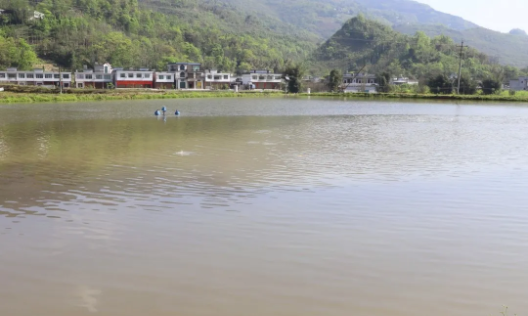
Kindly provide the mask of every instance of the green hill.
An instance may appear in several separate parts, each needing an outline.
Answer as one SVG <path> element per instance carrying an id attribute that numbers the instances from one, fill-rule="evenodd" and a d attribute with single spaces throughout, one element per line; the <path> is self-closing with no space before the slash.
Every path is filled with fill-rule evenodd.
<path id="1" fill-rule="evenodd" d="M 202 62 L 208 68 L 217 68 L 228 71 L 241 71 L 257 68 L 282 69 L 288 63 L 305 60 L 322 43 L 340 29 L 345 22 L 361 13 L 365 17 L 407 34 L 413 34 L 419 29 L 431 36 L 445 34 L 459 42 L 464 37 L 467 43 L 503 63 L 519 66 L 528 66 L 525 56 L 528 49 L 528 37 L 519 32 L 504 34 L 479 28 L 474 24 L 461 18 L 435 11 L 431 7 L 409 0 L 154 0 L 0 0 L 0 9 L 6 10 L 0 17 L 0 67 L 16 66 L 26 69 L 36 57 L 33 52 L 41 59 L 71 69 L 79 69 L 85 64 L 108 61 L 119 67 L 146 67 L 162 69 L 167 61 L 191 61 Z M 34 9 L 45 14 L 43 19 L 31 19 Z M 391 30 L 391 36 L 400 36 Z"/>
<path id="2" fill-rule="evenodd" d="M 402 75 L 422 80 L 438 75 L 452 76 L 458 73 L 459 51 L 457 45 L 451 38 L 442 35 L 431 39 L 424 32 L 419 32 L 412 36 L 405 35 L 395 31 L 387 25 L 358 16 L 347 21 L 344 26 L 315 51 L 313 58 L 313 66 L 315 70 L 323 71 L 324 69 L 335 68 L 347 71 L 358 71 L 362 68 L 369 72 L 376 73 L 387 72 L 393 75 Z M 482 79 L 490 77 L 504 80 L 519 74 L 517 69 L 498 65 L 486 55 L 474 49 L 465 49 L 463 61 L 463 75 L 476 79 Z"/>
<path id="3" fill-rule="evenodd" d="M 502 64 L 523 67 L 528 67 L 528 36 L 513 35 L 522 33 L 507 34 L 489 30 L 458 17 L 437 11 L 427 5 L 408 0 L 292 0 L 288 1 L 276 0 L 224 0 L 223 3 L 231 5 L 248 14 L 252 14 L 260 17 L 262 21 L 270 20 L 281 21 L 283 30 L 298 32 L 302 30 L 309 32 L 321 38 L 326 39 L 339 30 L 344 23 L 351 18 L 360 14 L 371 20 L 377 21 L 392 27 L 396 30 L 409 35 L 413 35 L 418 31 L 423 31 L 430 36 L 447 35 L 459 43 L 464 38 L 467 44 L 497 60 Z"/>
<path id="4" fill-rule="evenodd" d="M 254 14 L 268 19 L 273 18 L 318 35 L 324 38 L 328 38 L 340 28 L 344 22 L 361 13 L 368 18 L 388 24 L 392 26 L 406 23 L 430 25 L 440 24 L 456 30 L 462 30 L 478 26 L 461 18 L 434 10 L 430 6 L 409 0 L 291 0 L 287 1 L 279 0 L 225 0 L 215 2 L 236 7 L 248 14 Z M 197 3 L 212 2 L 207 0 L 198 0 Z"/>
<path id="5" fill-rule="evenodd" d="M 210 1 L 173 0 L 165 2 L 126 0 L 46 0 L 35 2 L 20 0 L 0 0 L 0 7 L 8 12 L 0 15 L 0 43 L 7 42 L 0 49 L 0 67 L 28 67 L 27 63 L 22 63 L 18 56 L 29 44 L 40 58 L 70 69 L 80 69 L 82 65 L 108 61 L 117 67 L 146 67 L 164 69 L 167 62 L 182 61 L 202 62 L 207 67 L 213 67 L 229 71 L 241 71 L 256 68 L 283 68 L 286 62 L 304 60 L 316 46 L 317 36 L 301 30 L 287 30 L 287 25 L 278 20 L 245 14 L 237 8 L 220 2 Z M 35 9 L 45 14 L 43 19 L 30 19 Z"/>
<path id="6" fill-rule="evenodd" d="M 442 26 L 406 25 L 400 25 L 393 28 L 398 31 L 407 34 L 413 34 L 419 31 L 423 31 L 429 36 L 445 35 L 450 37 L 454 40 L 459 43 L 464 40 L 467 45 L 471 46 L 488 55 L 494 60 L 502 64 L 510 65 L 518 67 L 528 67 L 528 36 L 522 33 L 516 32 L 512 34 L 507 34 L 498 32 L 483 28 L 472 28 L 458 31 Z"/>

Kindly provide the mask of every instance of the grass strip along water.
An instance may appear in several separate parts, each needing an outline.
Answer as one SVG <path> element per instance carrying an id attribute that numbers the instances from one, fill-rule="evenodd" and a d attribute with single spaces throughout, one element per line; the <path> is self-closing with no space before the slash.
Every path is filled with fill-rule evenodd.
<path id="1" fill-rule="evenodd" d="M 166 99 L 195 98 L 225 98 L 248 97 L 274 97 L 278 96 L 301 97 L 323 97 L 357 99 L 404 99 L 427 100 L 458 101 L 528 102 L 528 94 L 517 94 L 513 95 L 506 93 L 487 95 L 466 95 L 422 94 L 394 93 L 333 93 L 329 92 L 292 94 L 288 94 L 281 91 L 268 91 L 256 90 L 236 92 L 223 90 L 185 91 L 163 90 L 122 89 L 93 90 L 83 89 L 65 89 L 62 94 L 54 89 L 31 87 L 7 86 L 4 92 L 0 92 L 0 103 L 28 103 L 94 101 L 125 100 Z"/>

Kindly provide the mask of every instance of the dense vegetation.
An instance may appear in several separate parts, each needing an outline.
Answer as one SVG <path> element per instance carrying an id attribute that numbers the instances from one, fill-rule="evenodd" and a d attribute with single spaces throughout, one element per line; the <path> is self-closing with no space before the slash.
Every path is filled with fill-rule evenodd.
<path id="1" fill-rule="evenodd" d="M 70 69 L 80 69 L 84 64 L 92 65 L 96 62 L 109 62 L 118 67 L 144 67 L 164 69 L 167 62 L 182 61 L 202 62 L 207 67 L 230 71 L 242 71 L 254 68 L 284 68 L 289 61 L 304 59 L 315 46 L 313 38 L 301 33 L 285 35 L 261 24 L 258 19 L 238 14 L 234 11 L 214 4 L 201 6 L 190 0 L 174 0 L 169 3 L 175 12 L 194 12 L 194 14 L 171 15 L 172 11 L 158 4 L 157 9 L 163 9 L 164 13 L 154 11 L 141 7 L 137 0 L 46 0 L 39 2 L 29 2 L 22 0 L 0 0 L 0 8 L 10 9 L 13 13 L 1 15 L 0 42 L 9 44 L 0 47 L 0 67 L 16 66 L 22 68 L 31 67 L 31 61 L 23 62 L 20 57 L 28 48 L 28 42 L 40 58 Z M 43 19 L 28 20 L 34 9 L 45 14 Z M 144 5 L 153 5 L 147 0 Z"/>
<path id="2" fill-rule="evenodd" d="M 393 27 L 397 31 L 410 35 L 414 34 L 418 31 L 422 31 L 431 37 L 442 35 L 446 35 L 459 44 L 463 39 L 466 44 L 488 55 L 496 62 L 502 64 L 515 66 L 521 68 L 528 67 L 528 37 L 524 31 L 520 30 L 512 30 L 509 35 L 483 28 L 473 28 L 462 30 L 455 30 L 439 25 L 434 26 L 428 25 L 398 25 Z"/>
<path id="3" fill-rule="evenodd" d="M 418 31 L 423 31 L 429 36 L 447 35 L 459 43 L 462 39 L 466 39 L 466 44 L 494 58 L 501 64 L 523 67 L 528 67 L 528 59 L 526 55 L 528 51 L 528 36 L 519 36 L 526 33 L 521 30 L 512 30 L 511 34 L 506 34 L 486 29 L 458 17 L 436 11 L 429 6 L 415 1 L 403 0 L 292 0 L 288 1 L 276 0 L 224 0 L 224 3 L 234 4 L 237 8 L 243 8 L 244 12 L 261 17 L 261 22 L 272 19 L 292 24 L 287 30 L 300 29 L 306 30 L 324 39 L 328 38 L 338 31 L 345 22 L 356 15 L 363 14 L 366 18 L 380 22 L 408 35 L 413 35 Z"/>
<path id="4" fill-rule="evenodd" d="M 361 15 L 350 20 L 332 37 L 315 52 L 313 65 L 322 69 L 329 68 L 342 69 L 346 71 L 358 71 L 362 69 L 372 73 L 379 73 L 386 72 L 393 76 L 404 76 L 420 80 L 424 84 L 430 79 L 439 75 L 452 78 L 457 76 L 458 70 L 460 49 L 452 39 L 443 35 L 430 39 L 424 32 L 419 32 L 412 36 L 404 35 L 393 30 L 389 26 L 373 21 L 368 20 Z M 502 66 L 490 61 L 488 57 L 474 49 L 465 48 L 463 58 L 463 77 L 475 80 L 483 80 L 489 78 L 500 81 L 504 81 L 517 75 L 521 72 L 514 67 Z"/>
<path id="5" fill-rule="evenodd" d="M 240 73 L 257 67 L 281 71 L 307 59 L 318 46 L 318 42 L 324 44 L 315 52 L 315 62 L 311 68 L 313 74 L 327 75 L 332 68 L 357 71 L 365 65 L 368 71 L 379 73 L 385 71 L 393 75 L 404 75 L 424 80 L 439 74 L 450 76 L 457 71 L 457 48 L 451 37 L 458 41 L 462 37 L 475 36 L 468 42 L 471 47 L 485 47 L 484 52 L 491 56 L 500 55 L 501 62 L 523 65 L 528 62 L 524 57 L 528 43 L 528 37 L 517 30 L 511 34 L 493 33 L 493 37 L 475 25 L 460 18 L 438 12 L 425 5 L 408 0 L 138 0 L 0 0 L 0 8 L 9 11 L 0 16 L 0 68 L 13 67 L 29 69 L 40 60 L 72 70 L 108 61 L 117 67 L 143 67 L 164 69 L 167 62 L 182 61 L 202 62 L 205 67 Z M 466 53 L 464 77 L 481 79 L 493 77 L 504 81 L 524 73 L 512 67 L 501 67 L 493 64 L 494 60 L 470 48 Z M 366 15 L 351 20 L 327 42 L 323 43 L 323 36 L 331 34 L 345 21 L 361 12 Z M 416 26 L 427 31 L 413 36 L 405 36 L 394 31 L 391 26 L 408 33 Z M 34 9 L 45 14 L 43 19 L 32 18 Z M 441 32 L 449 34 L 431 39 L 425 35 Z M 448 26 L 435 33 L 437 22 Z"/>

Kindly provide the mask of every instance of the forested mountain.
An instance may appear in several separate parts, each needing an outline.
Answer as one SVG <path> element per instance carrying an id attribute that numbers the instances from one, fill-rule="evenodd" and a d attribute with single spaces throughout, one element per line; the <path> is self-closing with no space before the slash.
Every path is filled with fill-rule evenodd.
<path id="1" fill-rule="evenodd" d="M 395 30 L 406 34 L 413 34 L 418 31 L 422 31 L 432 37 L 440 35 L 446 35 L 459 43 L 464 40 L 465 44 L 475 48 L 488 55 L 496 61 L 502 64 L 512 65 L 518 67 L 528 67 L 528 37 L 524 31 L 520 30 L 514 30 L 509 34 L 502 33 L 483 28 L 472 28 L 458 31 L 442 26 L 410 25 L 400 25 L 394 27 Z"/>
<path id="2" fill-rule="evenodd" d="M 447 35 L 459 43 L 464 39 L 468 45 L 496 59 L 502 64 L 524 67 L 528 67 L 528 36 L 521 36 L 524 32 L 520 30 L 514 30 L 512 34 L 502 33 L 483 28 L 462 18 L 436 11 L 429 6 L 410 0 L 291 0 L 287 1 L 277 0 L 224 0 L 225 3 L 241 8 L 248 14 L 255 14 L 266 19 L 274 18 L 293 25 L 290 30 L 298 28 L 309 31 L 326 39 L 340 29 L 344 22 L 353 17 L 362 14 L 368 19 L 377 21 L 392 27 L 396 30 L 412 36 L 418 31 L 423 31 L 430 36 Z"/>
<path id="3" fill-rule="evenodd" d="M 341 27 L 344 22 L 360 13 L 367 19 L 377 21 L 386 27 L 410 34 L 422 29 L 429 35 L 445 34 L 458 41 L 463 38 L 467 38 L 467 44 L 486 53 L 502 63 L 527 67 L 528 37 L 520 33 L 504 34 L 483 29 L 463 19 L 435 11 L 431 7 L 410 0 L 156 0 L 0 0 L 0 9 L 6 10 L 0 16 L 0 67 L 14 66 L 28 69 L 37 58 L 70 69 L 80 69 L 84 64 L 91 65 L 108 61 L 119 67 L 145 67 L 163 69 L 166 62 L 181 61 L 203 62 L 206 67 L 229 71 L 243 71 L 255 68 L 282 69 L 286 64 L 306 60 L 316 48 Z M 34 9 L 44 14 L 43 18 L 32 18 Z M 390 34 L 400 36 L 391 30 Z"/>
<path id="4" fill-rule="evenodd" d="M 324 41 L 337 31 L 349 19 L 360 14 L 371 20 L 378 21 L 406 34 L 413 35 L 418 31 L 424 31 L 428 36 L 446 35 L 458 42 L 465 38 L 467 44 L 491 56 L 503 64 L 524 67 L 528 66 L 528 37 L 501 33 L 486 29 L 459 17 L 437 11 L 427 5 L 410 0 L 291 0 L 287 1 L 279 0 L 141 0 L 141 3 L 146 4 L 153 9 L 171 13 L 181 18 L 192 15 L 197 20 L 201 19 L 197 15 L 201 8 L 209 8 L 211 12 L 221 16 L 224 21 L 235 21 L 242 16 L 244 20 L 251 21 L 253 29 L 263 27 L 280 34 L 301 34 L 305 37 L 317 41 Z M 244 25 L 237 30 L 244 32 L 247 27 Z M 518 31 L 513 34 L 523 34 Z"/>
<path id="5" fill-rule="evenodd" d="M 27 69 L 28 63 L 20 58 L 21 52 L 33 48 L 40 58 L 70 69 L 80 69 L 84 64 L 91 65 L 108 61 L 119 67 L 146 67 L 164 69 L 167 62 L 182 61 L 202 62 L 207 67 L 213 67 L 228 71 L 241 71 L 256 68 L 280 69 L 289 61 L 303 60 L 315 47 L 314 36 L 302 31 L 287 33 L 275 29 L 285 26 L 280 21 L 264 20 L 243 14 L 234 8 L 213 2 L 202 5 L 186 0 L 172 0 L 168 8 L 159 3 L 144 1 L 143 6 L 156 6 L 156 11 L 143 7 L 135 0 L 38 0 L 0 0 L 0 8 L 6 10 L 0 17 L 0 43 L 6 43 L 0 46 L 0 67 L 16 66 Z M 34 9 L 44 14 L 43 19 L 32 19 Z"/>
<path id="6" fill-rule="evenodd" d="M 279 0 L 193 0 L 194 3 L 215 3 L 219 5 L 236 7 L 247 14 L 258 16 L 264 19 L 274 19 L 314 33 L 326 39 L 338 30 L 345 21 L 361 13 L 368 18 L 379 21 L 392 26 L 404 24 L 442 25 L 457 30 L 462 30 L 477 27 L 477 25 L 455 16 L 436 11 L 429 6 L 410 0 L 291 0 L 287 1 Z M 156 0 L 155 3 L 164 7 L 175 0 Z"/>
<path id="7" fill-rule="evenodd" d="M 324 69 L 335 68 L 347 71 L 358 71 L 362 69 L 369 72 L 376 73 L 386 72 L 395 75 L 401 75 L 423 80 L 439 75 L 456 76 L 458 71 L 460 49 L 452 39 L 442 35 L 431 39 L 424 32 L 419 32 L 412 36 L 405 35 L 395 31 L 390 27 L 378 22 L 367 20 L 363 15 L 351 19 L 314 53 L 313 64 Z M 520 74 L 518 69 L 510 66 L 502 66 L 489 59 L 487 55 L 470 48 L 465 48 L 463 58 L 463 76 L 478 79 L 492 78 L 502 80 L 512 78 Z"/>

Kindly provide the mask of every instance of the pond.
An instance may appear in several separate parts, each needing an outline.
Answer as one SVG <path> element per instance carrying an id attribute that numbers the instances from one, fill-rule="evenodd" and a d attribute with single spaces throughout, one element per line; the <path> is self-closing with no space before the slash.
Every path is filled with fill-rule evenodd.
<path id="1" fill-rule="evenodd" d="M 288 98 L 251 99 L 197 99 L 60 104 L 0 105 L 0 303 L 2 315 L 19 316 L 47 315 L 60 316 L 92 315 L 125 316 L 164 315 L 275 315 L 368 315 L 472 315 L 479 316 L 498 315 L 504 305 L 520 315 L 528 310 L 528 106 L 523 104 L 419 103 Z M 166 116 L 154 117 L 155 109 L 168 108 Z"/>

